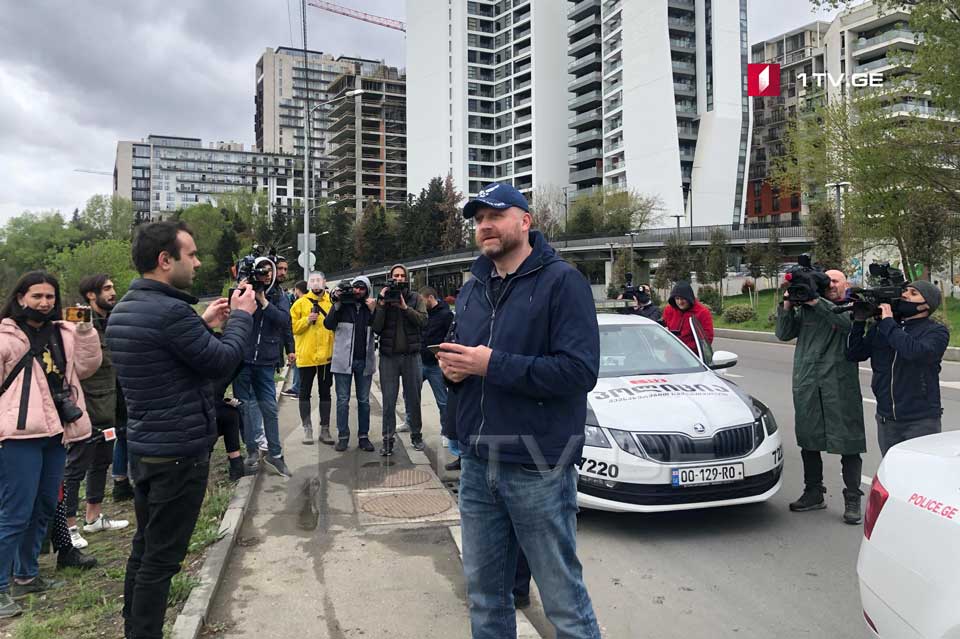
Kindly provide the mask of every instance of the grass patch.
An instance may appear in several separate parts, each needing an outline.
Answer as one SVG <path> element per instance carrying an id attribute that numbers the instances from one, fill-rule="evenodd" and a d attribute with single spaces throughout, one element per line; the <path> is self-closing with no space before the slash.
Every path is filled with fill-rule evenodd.
<path id="1" fill-rule="evenodd" d="M 97 558 L 99 564 L 89 572 L 72 569 L 56 571 L 56 554 L 40 555 L 40 571 L 43 576 L 63 582 L 61 587 L 21 602 L 25 612 L 21 617 L 0 622 L 0 635 L 17 639 L 50 639 L 54 637 L 68 637 L 72 639 L 122 639 L 124 634 L 121 612 L 123 603 L 123 585 L 126 563 L 135 529 L 135 515 L 132 501 L 113 503 L 108 496 L 103 509 L 111 518 L 128 520 L 132 523 L 127 529 L 86 536 L 90 546 L 83 551 Z M 166 616 L 166 626 L 170 628 L 190 592 L 199 582 L 196 574 L 202 564 L 204 550 L 217 539 L 220 521 L 233 494 L 234 484 L 229 481 L 226 453 L 220 440 L 211 458 L 211 470 L 207 492 L 182 570 L 172 581 Z M 79 511 L 83 512 L 85 504 L 81 502 Z"/>
<path id="2" fill-rule="evenodd" d="M 714 327 L 721 328 L 768 332 L 774 332 L 774 324 L 767 319 L 768 315 L 773 311 L 780 296 L 773 289 L 760 292 L 756 319 L 741 323 L 729 323 L 717 314 L 714 314 Z M 951 330 L 950 346 L 960 347 L 960 330 L 954 331 L 952 327 L 956 326 L 960 329 L 960 300 L 952 298 L 946 298 L 945 303 L 938 312 L 936 317 Z M 724 298 L 724 308 L 736 304 L 750 304 L 749 298 L 745 295 L 738 295 Z"/>

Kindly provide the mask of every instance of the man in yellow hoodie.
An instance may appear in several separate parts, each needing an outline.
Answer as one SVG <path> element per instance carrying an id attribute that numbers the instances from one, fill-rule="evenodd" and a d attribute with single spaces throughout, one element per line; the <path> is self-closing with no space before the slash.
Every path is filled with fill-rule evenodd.
<path id="1" fill-rule="evenodd" d="M 325 278 L 323 272 L 312 272 L 307 280 L 309 291 L 295 302 L 291 308 L 291 322 L 295 341 L 296 363 L 300 376 L 299 408 L 304 434 L 303 444 L 313 444 L 313 427 L 311 419 L 311 404 L 310 395 L 315 378 L 318 386 L 320 432 L 319 439 L 322 443 L 331 445 L 335 442 L 330 435 L 331 391 L 333 377 L 330 369 L 335 334 L 324 327 L 323 322 L 332 307 L 332 302 L 325 288 Z"/>

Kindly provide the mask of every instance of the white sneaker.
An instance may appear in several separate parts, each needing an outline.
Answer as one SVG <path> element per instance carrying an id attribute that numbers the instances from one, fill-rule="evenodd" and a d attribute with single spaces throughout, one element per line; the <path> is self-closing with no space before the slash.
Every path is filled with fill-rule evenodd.
<path id="1" fill-rule="evenodd" d="M 405 423 L 401 423 L 403 424 L 399 424 L 396 428 L 396 432 L 410 432 L 410 426 Z"/>
<path id="2" fill-rule="evenodd" d="M 84 524 L 84 531 L 88 533 L 93 533 L 110 530 L 118 530 L 126 528 L 130 523 L 126 520 L 111 520 L 102 514 L 92 523 Z"/>
<path id="3" fill-rule="evenodd" d="M 74 548 L 78 549 L 82 549 L 88 546 L 88 542 L 82 537 L 77 526 L 69 527 L 69 532 L 72 544 Z"/>

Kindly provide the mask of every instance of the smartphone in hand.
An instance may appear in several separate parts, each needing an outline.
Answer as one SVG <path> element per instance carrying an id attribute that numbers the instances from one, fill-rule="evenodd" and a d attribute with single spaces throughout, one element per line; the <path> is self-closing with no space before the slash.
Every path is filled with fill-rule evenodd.
<path id="1" fill-rule="evenodd" d="M 92 320 L 92 312 L 90 307 L 76 306 L 69 306 L 64 311 L 64 319 L 67 321 L 77 323 L 90 323 Z"/>

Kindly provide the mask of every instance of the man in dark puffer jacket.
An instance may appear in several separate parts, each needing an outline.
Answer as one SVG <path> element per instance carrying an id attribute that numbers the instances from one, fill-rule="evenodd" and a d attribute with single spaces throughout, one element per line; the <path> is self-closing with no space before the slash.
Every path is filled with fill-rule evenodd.
<path id="1" fill-rule="evenodd" d="M 189 289 L 199 263 L 196 245 L 188 227 L 182 222 L 165 221 L 141 226 L 132 245 L 133 263 L 144 278 L 135 280 L 112 313 L 107 328 L 107 340 L 128 409 L 128 446 L 131 477 L 134 481 L 137 527 L 125 575 L 123 612 L 126 638 L 161 638 L 170 580 L 179 571 L 203 501 L 208 477 L 210 448 L 217 435 L 215 407 L 220 398 L 214 398 L 211 381 L 241 363 L 244 345 L 251 334 L 255 295 L 243 285 L 230 301 L 219 299 L 209 305 L 201 319 L 191 306 L 199 300 L 180 289 Z M 219 341 L 210 329 L 221 326 L 229 313 L 231 321 Z"/>

